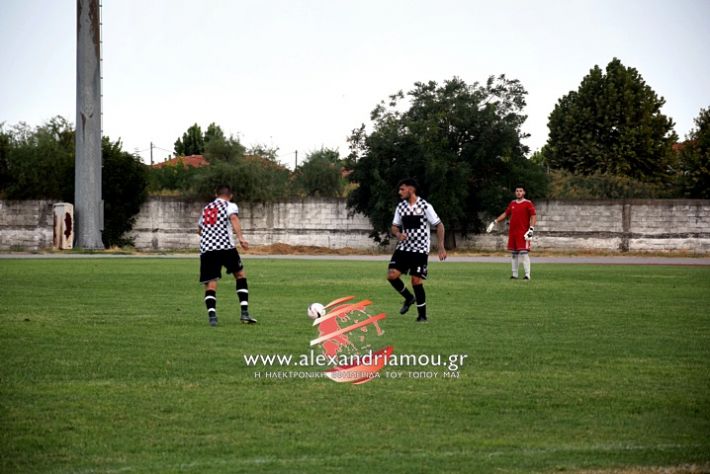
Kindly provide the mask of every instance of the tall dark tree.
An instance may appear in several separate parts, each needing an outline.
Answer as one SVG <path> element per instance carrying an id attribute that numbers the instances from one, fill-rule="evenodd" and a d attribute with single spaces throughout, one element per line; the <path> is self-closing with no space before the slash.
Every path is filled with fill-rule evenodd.
<path id="1" fill-rule="evenodd" d="M 147 167 L 135 156 L 123 150 L 120 140 L 113 142 L 107 137 L 103 137 L 102 142 L 102 188 L 104 204 L 104 228 L 102 234 L 103 243 L 107 247 L 128 245 L 132 244 L 131 239 L 126 234 L 131 230 L 141 206 L 147 197 Z"/>
<path id="2" fill-rule="evenodd" d="M 195 123 L 183 134 L 183 136 L 176 141 L 174 147 L 175 154 L 178 156 L 186 156 L 203 154 L 205 147 L 205 138 L 199 125 Z"/>
<path id="3" fill-rule="evenodd" d="M 693 198 L 710 198 L 710 107 L 706 109 L 701 109 L 699 115 L 694 120 L 695 124 L 695 128 L 690 131 L 680 153 L 681 159 L 681 179 L 686 195 Z"/>
<path id="4" fill-rule="evenodd" d="M 216 139 L 217 140 L 225 140 L 226 136 L 220 126 L 213 122 L 208 125 L 207 129 L 204 134 L 204 144 L 206 148 L 212 140 Z"/>
<path id="5" fill-rule="evenodd" d="M 545 158 L 549 167 L 584 175 L 598 173 L 636 178 L 646 180 L 657 180 L 668 176 L 672 171 L 673 158 L 672 145 L 677 139 L 672 120 L 660 112 L 665 100 L 657 95 L 645 82 L 637 70 L 623 65 L 619 59 L 615 58 L 607 65 L 605 73 L 597 65 L 583 79 L 577 91 L 572 91 L 561 98 L 548 119 L 549 137 L 545 150 Z"/>
<path id="6" fill-rule="evenodd" d="M 4 130 L 4 123 L 0 123 L 0 199 L 3 192 L 9 184 L 10 180 L 9 167 L 9 157 L 12 147 L 12 135 Z"/>
<path id="7" fill-rule="evenodd" d="M 508 201 L 513 185 L 520 180 L 525 180 L 532 196 L 545 194 L 546 179 L 543 170 L 526 159 L 527 148 L 521 143 L 524 136 L 521 126 L 527 117 L 523 114 L 526 92 L 520 82 L 501 76 L 489 78 L 484 84 L 474 83 L 470 85 L 456 77 L 440 85 L 435 82 L 416 83 L 406 96 L 401 92 L 391 96 L 388 103 L 381 102 L 371 113 L 374 131 L 367 135 L 364 126 L 354 131 L 349 139 L 351 150 L 348 166 L 353 170 L 349 178 L 359 186 L 348 197 L 349 207 L 368 216 L 372 222 L 375 241 L 386 238 L 397 197 L 396 184 L 402 177 L 413 176 L 419 180 L 421 187 L 420 194 L 432 202 L 448 228 L 465 232 L 480 229 L 479 211 L 495 213 Z"/>

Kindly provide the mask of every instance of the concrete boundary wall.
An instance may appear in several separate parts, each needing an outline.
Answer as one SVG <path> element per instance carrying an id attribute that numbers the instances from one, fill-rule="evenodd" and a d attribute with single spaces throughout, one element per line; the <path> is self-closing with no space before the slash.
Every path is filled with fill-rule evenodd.
<path id="1" fill-rule="evenodd" d="M 629 200 L 625 201 L 540 201 L 536 203 L 539 218 L 533 248 L 544 249 L 585 249 L 615 251 L 683 251 L 710 255 L 710 200 Z M 240 206 L 240 217 L 245 234 L 251 245 L 265 245 L 278 243 L 338 248 L 376 249 L 376 244 L 368 237 L 371 230 L 369 222 L 363 215 L 349 215 L 343 199 L 318 199 L 314 198 L 273 204 L 257 204 Z M 143 205 L 131 234 L 138 250 L 168 250 L 197 248 L 196 222 L 204 203 L 192 202 L 171 198 L 153 197 Z M 52 201 L 0 201 L 0 250 L 37 250 L 50 248 L 52 244 Z M 458 247 L 485 250 L 505 250 L 507 240 L 506 227 L 501 225 L 494 233 L 456 237 Z"/>
<path id="2" fill-rule="evenodd" d="M 0 250 L 35 250 L 51 248 L 53 240 L 53 202 L 36 200 L 26 201 L 0 201 Z"/>
<path id="3" fill-rule="evenodd" d="M 538 218 L 534 247 L 541 249 L 583 249 L 621 251 L 684 251 L 705 254 L 710 253 L 710 200 L 677 200 L 578 201 L 540 201 L 536 203 Z M 473 236 L 467 245 L 484 249 L 504 249 L 507 242 L 505 238 L 506 229 L 502 229 L 493 235 L 483 235 Z"/>

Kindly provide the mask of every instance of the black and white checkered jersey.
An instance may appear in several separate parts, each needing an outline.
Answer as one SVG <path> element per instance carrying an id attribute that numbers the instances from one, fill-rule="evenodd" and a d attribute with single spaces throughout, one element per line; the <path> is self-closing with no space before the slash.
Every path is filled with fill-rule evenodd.
<path id="1" fill-rule="evenodd" d="M 217 198 L 204 207 L 198 221 L 198 225 L 201 230 L 200 245 L 200 253 L 202 254 L 209 251 L 231 249 L 236 247 L 230 217 L 233 213 L 238 215 L 238 207 L 236 204 Z"/>
<path id="2" fill-rule="evenodd" d="M 431 227 L 438 225 L 441 221 L 430 203 L 419 197 L 411 207 L 409 202 L 405 200 L 401 201 L 397 206 L 394 214 L 393 225 L 400 227 L 407 236 L 406 240 L 398 242 L 396 249 L 404 251 L 423 253 L 429 254 L 430 249 L 430 241 Z"/>

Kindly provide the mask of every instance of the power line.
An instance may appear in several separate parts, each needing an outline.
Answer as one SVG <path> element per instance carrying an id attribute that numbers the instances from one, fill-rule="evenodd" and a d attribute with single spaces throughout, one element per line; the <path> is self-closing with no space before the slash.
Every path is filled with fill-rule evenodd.
<path id="1" fill-rule="evenodd" d="M 296 156 L 295 157 L 295 162 L 294 171 L 298 166 L 298 150 L 294 150 L 293 152 L 285 153 L 287 154 L 276 155 L 277 159 L 281 160 L 283 158 L 289 157 L 292 155 Z"/>

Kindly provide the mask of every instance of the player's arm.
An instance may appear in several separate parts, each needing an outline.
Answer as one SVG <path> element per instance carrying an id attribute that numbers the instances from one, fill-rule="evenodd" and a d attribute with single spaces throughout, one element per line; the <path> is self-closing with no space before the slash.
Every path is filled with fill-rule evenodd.
<path id="1" fill-rule="evenodd" d="M 439 259 L 443 261 L 447 258 L 447 253 L 445 247 L 445 227 L 441 221 L 436 227 L 437 240 L 438 248 L 438 253 Z"/>
<path id="2" fill-rule="evenodd" d="M 529 220 L 529 228 L 524 235 L 524 239 L 526 240 L 530 240 L 533 238 L 534 232 L 534 228 L 537 223 L 537 216 L 536 216 L 534 208 L 532 208 L 531 213 Z"/>
<path id="3" fill-rule="evenodd" d="M 402 241 L 406 240 L 407 236 L 398 225 L 393 224 L 391 227 L 391 233 L 398 241 Z"/>
<path id="4" fill-rule="evenodd" d="M 487 232 L 491 232 L 496 225 L 497 224 L 505 220 L 507 216 L 507 210 L 499 216 L 487 226 L 486 230 Z"/>
<path id="5" fill-rule="evenodd" d="M 247 251 L 249 247 L 248 241 L 243 236 L 239 218 L 237 214 L 230 214 L 230 221 L 235 234 L 236 234 L 239 242 L 242 247 Z"/>
<path id="6" fill-rule="evenodd" d="M 403 241 L 407 239 L 407 235 L 403 232 L 402 219 L 398 209 L 396 207 L 393 219 L 391 229 L 391 234 L 399 241 Z"/>

